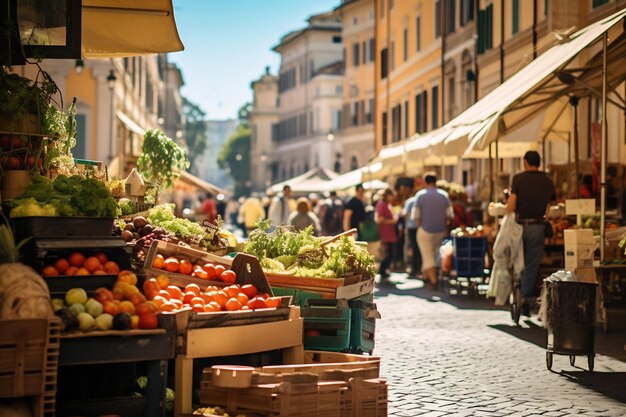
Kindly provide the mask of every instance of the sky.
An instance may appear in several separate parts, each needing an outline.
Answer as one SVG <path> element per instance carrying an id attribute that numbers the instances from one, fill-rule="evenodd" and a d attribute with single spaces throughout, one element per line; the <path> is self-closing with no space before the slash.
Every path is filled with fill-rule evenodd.
<path id="1" fill-rule="evenodd" d="M 185 47 L 185 51 L 169 54 L 169 60 L 176 63 L 182 71 L 185 84 L 181 90 L 182 95 L 200 106 L 207 114 L 208 119 L 236 118 L 237 110 L 246 102 L 252 100 L 251 81 L 258 79 L 269 64 L 272 74 L 276 74 L 280 63 L 280 56 L 271 50 L 285 33 L 305 27 L 307 16 L 331 10 L 340 4 L 340 0 L 173 0 L 175 18 L 180 37 Z"/>

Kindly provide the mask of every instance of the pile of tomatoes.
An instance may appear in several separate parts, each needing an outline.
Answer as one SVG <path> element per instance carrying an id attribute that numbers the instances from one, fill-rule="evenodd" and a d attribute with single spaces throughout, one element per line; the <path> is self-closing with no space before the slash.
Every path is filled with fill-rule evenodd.
<path id="1" fill-rule="evenodd" d="M 273 297 L 265 293 L 259 293 L 254 285 L 250 284 L 243 285 L 235 284 L 221 288 L 214 286 L 208 286 L 203 292 L 198 285 L 193 283 L 189 284 L 183 289 L 169 283 L 169 278 L 165 275 L 159 275 L 158 277 L 149 279 L 144 282 L 143 288 L 145 296 L 157 305 L 161 311 L 174 312 L 188 307 L 197 312 L 207 312 L 253 310 L 278 307 L 281 303 L 281 297 Z"/>
<path id="2" fill-rule="evenodd" d="M 199 263 L 193 264 L 191 261 L 170 256 L 166 258 L 162 254 L 157 254 L 153 262 L 152 267 L 156 269 L 161 269 L 169 272 L 182 274 L 206 280 L 216 280 L 232 284 L 236 282 L 236 274 L 233 270 L 228 270 L 223 266 L 210 263 Z"/>
<path id="3" fill-rule="evenodd" d="M 98 252 L 92 256 L 86 257 L 79 252 L 73 252 L 66 258 L 60 258 L 56 260 L 54 264 L 45 266 L 42 271 L 43 277 L 61 276 L 104 275 L 116 275 L 121 272 L 118 264 L 109 260 L 104 252 Z"/>

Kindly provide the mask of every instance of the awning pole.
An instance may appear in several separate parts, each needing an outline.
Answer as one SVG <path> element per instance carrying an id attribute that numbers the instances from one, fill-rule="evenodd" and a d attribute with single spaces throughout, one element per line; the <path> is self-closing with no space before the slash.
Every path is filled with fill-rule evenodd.
<path id="1" fill-rule="evenodd" d="M 579 190 L 579 180 L 580 182 L 579 173 L 579 143 L 578 120 L 578 110 L 579 98 L 575 96 L 571 96 L 569 101 L 573 108 L 574 114 L 574 147 L 575 169 L 575 197 L 580 199 Z"/>
<path id="2" fill-rule="evenodd" d="M 500 192 L 499 188 L 500 186 L 499 181 L 500 169 L 499 148 L 499 136 L 498 136 L 495 141 L 495 158 L 496 162 L 495 171 L 495 179 L 496 193 Z"/>
<path id="3" fill-rule="evenodd" d="M 489 143 L 489 150 L 488 154 L 489 160 L 489 192 L 490 200 L 494 202 L 495 202 L 494 194 L 493 173 L 493 169 L 492 148 L 492 143 Z"/>
<path id="4" fill-rule="evenodd" d="M 570 168 L 571 170 L 571 132 L 567 132 L 568 134 L 568 140 L 567 138 L 568 146 L 568 154 L 567 165 L 569 171 Z M 573 195 L 571 191 L 571 176 L 568 171 L 567 175 L 567 181 L 568 191 L 569 197 Z M 577 172 L 576 175 L 578 175 Z"/>
<path id="5" fill-rule="evenodd" d="M 545 136 L 542 140 L 542 154 L 543 170 L 546 171 L 547 164 L 546 157 L 546 141 Z"/>
<path id="6" fill-rule="evenodd" d="M 603 36 L 603 55 L 602 78 L 602 107 L 601 146 L 601 185 L 600 208 L 601 212 L 600 227 L 600 263 L 602 264 L 605 259 L 605 233 L 606 211 L 606 179 L 607 157 L 607 72 L 607 41 L 608 35 L 606 31 Z"/>

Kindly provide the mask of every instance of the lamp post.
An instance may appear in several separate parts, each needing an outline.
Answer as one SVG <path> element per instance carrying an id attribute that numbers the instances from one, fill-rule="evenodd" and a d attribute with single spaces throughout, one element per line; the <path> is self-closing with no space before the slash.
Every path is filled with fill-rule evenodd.
<path id="1" fill-rule="evenodd" d="M 111 116 L 110 125 L 110 132 L 109 155 L 108 162 L 111 163 L 113 156 L 114 127 L 114 91 L 116 80 L 117 79 L 115 75 L 114 70 L 110 70 L 107 80 L 108 87 L 111 95 L 110 102 L 110 112 Z M 120 168 L 120 174 L 123 174 L 121 166 Z"/>

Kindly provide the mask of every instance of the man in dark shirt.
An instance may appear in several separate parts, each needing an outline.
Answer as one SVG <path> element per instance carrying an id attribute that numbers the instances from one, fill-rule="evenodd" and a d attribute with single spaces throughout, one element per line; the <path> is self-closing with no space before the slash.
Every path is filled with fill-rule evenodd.
<path id="1" fill-rule="evenodd" d="M 359 228 L 360 223 L 364 220 L 366 215 L 364 201 L 363 203 L 365 191 L 362 184 L 358 184 L 356 187 L 356 195 L 350 199 L 345 206 L 343 224 L 344 232 L 352 228 Z M 360 239 L 360 231 L 359 235 L 356 239 Z"/>
<path id="2" fill-rule="evenodd" d="M 516 213 L 517 220 L 523 227 L 524 270 L 521 277 L 522 313 L 528 315 L 530 306 L 535 296 L 536 283 L 540 265 L 544 250 L 545 236 L 545 228 L 544 217 L 549 203 L 555 200 L 555 188 L 553 182 L 545 172 L 537 170 L 540 164 L 540 155 L 535 151 L 527 151 L 524 157 L 524 165 L 525 171 L 513 177 L 509 199 L 507 205 L 507 211 Z"/>

